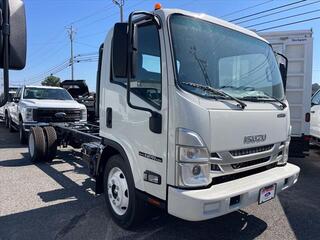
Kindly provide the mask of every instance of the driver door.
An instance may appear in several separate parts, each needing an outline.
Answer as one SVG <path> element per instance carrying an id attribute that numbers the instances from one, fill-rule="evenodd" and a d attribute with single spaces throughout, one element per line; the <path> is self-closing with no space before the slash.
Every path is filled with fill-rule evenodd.
<path id="1" fill-rule="evenodd" d="M 133 105 L 149 109 L 160 114 L 162 121 L 161 133 L 155 133 L 150 130 L 149 123 L 150 113 L 146 111 L 138 110 L 131 107 L 127 104 L 126 93 L 126 83 L 127 79 L 112 77 L 111 83 L 107 88 L 104 98 L 105 103 L 107 119 L 106 131 L 113 137 L 116 137 L 118 142 L 129 152 L 134 171 L 136 187 L 161 199 L 166 199 L 167 147 L 167 122 L 168 117 L 167 88 L 167 76 L 165 67 L 166 63 L 165 51 L 161 51 L 164 47 L 164 41 L 163 32 L 151 21 L 137 22 L 138 42 L 136 72 L 135 76 L 131 79 L 131 88 L 130 101 Z M 153 183 L 145 179 L 145 174 L 149 174 L 151 172 L 161 177 L 161 182 L 157 183 Z M 108 119 L 112 119 L 112 124 L 108 123 Z"/>

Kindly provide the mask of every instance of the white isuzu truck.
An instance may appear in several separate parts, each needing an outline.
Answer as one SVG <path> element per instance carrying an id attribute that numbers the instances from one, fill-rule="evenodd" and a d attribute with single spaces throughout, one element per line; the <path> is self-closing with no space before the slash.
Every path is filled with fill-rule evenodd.
<path id="1" fill-rule="evenodd" d="M 66 146 L 72 144 L 72 138 L 82 142 L 83 159 L 88 162 L 90 173 L 96 180 L 96 193 L 105 193 L 106 204 L 115 222 L 127 229 L 138 223 L 145 212 L 146 203 L 165 209 L 170 214 L 186 220 L 197 221 L 213 218 L 239 209 L 254 203 L 262 204 L 297 182 L 300 168 L 287 162 L 290 137 L 290 113 L 283 86 L 286 79 L 286 65 L 278 63 L 272 48 L 267 41 L 250 31 L 225 21 L 206 15 L 174 9 L 162 9 L 158 7 L 154 12 L 132 12 L 127 23 L 117 23 L 110 31 L 100 49 L 97 79 L 97 93 L 99 125 L 80 123 L 50 123 L 48 127 L 53 134 L 45 136 L 41 127 L 32 128 L 29 137 L 29 153 L 32 161 L 54 158 L 54 151 L 58 145 Z"/>

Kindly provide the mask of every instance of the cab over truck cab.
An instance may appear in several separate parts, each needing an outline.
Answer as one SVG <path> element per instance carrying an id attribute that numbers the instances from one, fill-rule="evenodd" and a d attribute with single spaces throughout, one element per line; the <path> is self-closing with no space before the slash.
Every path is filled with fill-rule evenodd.
<path id="1" fill-rule="evenodd" d="M 117 23 L 109 33 L 100 49 L 100 57 L 97 81 L 100 122 L 99 130 L 95 132 L 88 126 L 82 126 L 83 132 L 75 125 L 56 127 L 59 142 L 71 136 L 82 136 L 87 138 L 82 147 L 83 159 L 88 161 L 90 171 L 96 180 L 96 189 L 98 193 L 104 192 L 107 204 L 113 218 L 118 224 L 126 228 L 134 226 L 145 212 L 145 202 L 164 208 L 170 214 L 186 220 L 197 221 L 213 218 L 239 209 L 254 203 L 263 203 L 275 197 L 276 194 L 296 183 L 300 169 L 287 161 L 290 138 L 290 111 L 282 86 L 286 79 L 286 65 L 278 63 L 271 47 L 266 41 L 252 32 L 235 25 L 210 16 L 179 10 L 159 9 L 152 12 L 132 12 L 127 23 Z"/>

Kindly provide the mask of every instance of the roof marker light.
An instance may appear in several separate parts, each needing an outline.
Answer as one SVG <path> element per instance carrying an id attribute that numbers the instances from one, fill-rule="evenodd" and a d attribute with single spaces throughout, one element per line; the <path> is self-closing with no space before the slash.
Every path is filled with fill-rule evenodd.
<path id="1" fill-rule="evenodd" d="M 154 7 L 155 10 L 158 10 L 162 8 L 162 5 L 160 3 L 156 3 Z"/>

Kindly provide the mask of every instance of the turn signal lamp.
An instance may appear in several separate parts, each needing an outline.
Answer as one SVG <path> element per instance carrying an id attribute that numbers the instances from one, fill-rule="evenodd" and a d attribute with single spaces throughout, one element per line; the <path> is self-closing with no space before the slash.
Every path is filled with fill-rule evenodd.
<path id="1" fill-rule="evenodd" d="M 162 5 L 160 3 L 156 3 L 154 7 L 155 10 L 158 10 L 162 8 Z"/>

